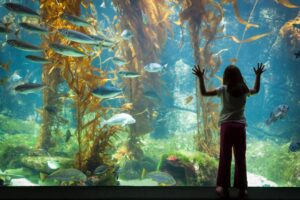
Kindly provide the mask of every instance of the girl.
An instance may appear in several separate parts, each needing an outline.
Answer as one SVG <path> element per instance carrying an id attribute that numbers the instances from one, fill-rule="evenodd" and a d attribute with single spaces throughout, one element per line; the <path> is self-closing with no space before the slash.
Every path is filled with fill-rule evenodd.
<path id="1" fill-rule="evenodd" d="M 217 179 L 217 186 L 216 191 L 219 196 L 224 197 L 229 197 L 228 187 L 230 187 L 230 172 L 232 152 L 232 148 L 233 146 L 235 160 L 235 164 L 234 187 L 239 188 L 239 196 L 243 197 L 247 195 L 246 157 L 245 159 L 246 149 L 246 132 L 245 128 L 246 124 L 246 120 L 244 115 L 244 111 L 247 95 L 250 95 L 258 93 L 260 88 L 260 79 L 261 75 L 264 71 L 264 65 L 258 63 L 257 68 L 253 68 L 256 75 L 256 81 L 253 89 L 249 89 L 245 83 L 239 68 L 233 65 L 229 65 L 225 70 L 223 76 L 223 85 L 210 91 L 206 91 L 204 80 L 204 70 L 201 70 L 199 65 L 193 67 L 193 74 L 199 78 L 201 94 L 204 96 L 220 96 L 222 104 L 222 109 L 220 114 L 219 123 L 221 127 L 220 134 L 220 152 L 219 165 Z"/>

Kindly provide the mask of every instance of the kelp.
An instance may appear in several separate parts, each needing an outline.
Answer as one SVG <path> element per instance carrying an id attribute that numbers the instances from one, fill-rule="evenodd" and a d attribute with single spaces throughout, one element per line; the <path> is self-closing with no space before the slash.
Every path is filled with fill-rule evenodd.
<path id="1" fill-rule="evenodd" d="M 299 6 L 291 3 L 289 0 L 276 0 L 274 1 L 288 8 L 299 8 Z"/>
<path id="2" fill-rule="evenodd" d="M 181 23 L 188 20 L 191 41 L 194 51 L 194 55 L 195 63 L 200 65 L 202 69 L 204 68 L 209 75 L 206 82 L 209 90 L 213 85 L 212 78 L 219 68 L 221 64 L 221 60 L 220 55 L 214 56 L 210 49 L 211 49 L 212 43 L 215 39 L 216 35 L 220 32 L 219 25 L 224 15 L 221 5 L 212 1 L 205 1 L 189 0 L 180 2 L 182 6 L 182 10 L 179 16 Z M 208 153 L 215 156 L 217 155 L 217 144 L 214 138 L 213 133 L 217 132 L 217 118 L 218 104 L 214 103 L 211 98 L 204 99 L 199 93 L 199 83 L 197 78 L 196 80 L 196 92 L 197 128 L 197 133 L 195 136 L 195 142 L 198 150 Z M 199 44 L 203 44 L 202 48 Z M 201 121 L 202 123 L 202 129 L 201 126 Z"/>
<path id="3" fill-rule="evenodd" d="M 55 100 L 55 106 L 63 106 L 63 100 L 57 96 L 56 86 L 64 80 L 73 94 L 68 97 L 73 101 L 73 105 L 70 109 L 76 109 L 76 128 L 75 135 L 78 145 L 78 151 L 75 157 L 75 167 L 85 172 L 92 171 L 98 166 L 102 164 L 109 166 L 113 166 L 111 156 L 107 151 L 113 149 L 111 140 L 121 128 L 115 126 L 104 128 L 99 125 L 109 110 L 100 106 L 102 100 L 92 95 L 91 90 L 97 87 L 105 84 L 108 80 L 115 81 L 115 79 L 108 79 L 108 73 L 99 68 L 92 66 L 91 63 L 97 56 L 101 54 L 102 50 L 100 48 L 97 53 L 91 46 L 68 41 L 55 30 L 62 28 L 70 29 L 93 35 L 96 31 L 91 27 L 87 28 L 75 26 L 67 21 L 59 17 L 64 13 L 80 16 L 80 5 L 86 8 L 93 6 L 91 1 L 55 1 L 41 0 L 41 13 L 43 17 L 43 21 L 50 27 L 50 34 L 43 38 L 43 46 L 45 49 L 44 56 L 55 61 L 51 64 L 44 65 L 43 70 L 43 82 L 54 89 L 50 90 L 44 90 L 43 95 L 44 104 L 52 103 Z M 79 58 L 64 56 L 55 53 L 52 49 L 46 48 L 48 44 L 56 42 L 73 47 L 86 52 L 89 56 Z M 43 124 L 40 141 L 41 146 L 46 145 L 47 141 L 44 136 L 51 138 L 51 129 L 46 129 L 49 127 L 49 119 L 44 109 L 43 114 Z M 100 75 L 95 74 L 99 71 Z"/>
<path id="4" fill-rule="evenodd" d="M 121 69 L 139 72 L 142 76 L 137 79 L 124 80 L 124 84 L 130 88 L 126 92 L 130 102 L 133 104 L 133 108 L 130 112 L 136 119 L 136 123 L 131 128 L 127 144 L 127 148 L 134 158 L 139 159 L 143 156 L 143 154 L 139 146 L 139 137 L 151 132 L 153 130 L 151 125 L 154 120 L 153 116 L 158 109 L 158 105 L 153 101 L 144 96 L 144 92 L 150 90 L 155 90 L 158 96 L 160 96 L 166 91 L 163 91 L 162 82 L 159 74 L 150 74 L 143 69 L 145 65 L 156 62 L 160 64 L 159 54 L 167 39 L 168 35 L 168 30 L 171 30 L 171 25 L 167 17 L 172 13 L 165 1 L 161 0 L 153 1 L 148 1 L 126 0 L 122 1 L 114 0 L 113 2 L 119 13 L 120 23 L 116 24 L 116 29 L 120 31 L 127 29 L 131 31 L 134 36 L 131 40 L 131 42 L 126 41 L 122 41 L 119 43 L 116 55 L 121 55 L 127 60 L 131 62 Z M 143 15 L 148 18 L 146 25 L 143 20 Z"/>
<path id="5" fill-rule="evenodd" d="M 293 48 L 290 50 L 295 50 L 299 48 L 300 34 L 300 33 L 299 29 L 294 26 L 300 24 L 300 12 L 298 12 L 298 15 L 293 19 L 288 21 L 281 27 L 279 32 L 280 36 L 284 38 L 287 44 Z"/>

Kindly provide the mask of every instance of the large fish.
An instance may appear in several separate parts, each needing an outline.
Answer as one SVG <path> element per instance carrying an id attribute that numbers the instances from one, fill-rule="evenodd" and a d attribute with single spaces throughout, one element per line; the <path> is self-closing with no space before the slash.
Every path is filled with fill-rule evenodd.
<path id="1" fill-rule="evenodd" d="M 14 88 L 15 91 L 21 93 L 25 94 L 32 93 L 33 93 L 45 87 L 46 86 L 42 84 L 32 83 L 26 83 L 19 85 Z"/>
<path id="2" fill-rule="evenodd" d="M 287 113 L 289 109 L 289 106 L 287 105 L 281 105 L 277 106 L 270 114 L 270 117 L 267 119 L 266 124 L 266 125 L 270 125 L 271 123 L 275 122 L 279 119 L 281 119 L 286 116 Z"/>
<path id="3" fill-rule="evenodd" d="M 68 21 L 73 24 L 79 26 L 83 26 L 83 27 L 87 26 L 91 26 L 92 25 L 83 19 L 77 16 L 72 15 L 64 13 L 64 14 L 61 15 L 61 18 Z"/>
<path id="4" fill-rule="evenodd" d="M 108 125 L 119 125 L 124 126 L 130 124 L 134 124 L 136 121 L 132 116 L 126 113 L 121 113 L 117 114 L 113 116 L 109 119 L 108 120 L 104 120 L 101 124 L 101 126 Z"/>
<path id="5" fill-rule="evenodd" d="M 35 24 L 25 23 L 27 22 L 23 22 L 18 24 L 20 25 L 20 26 L 25 29 L 35 33 L 44 34 L 48 34 L 48 29 Z"/>
<path id="6" fill-rule="evenodd" d="M 122 89 L 115 87 L 111 85 L 105 85 L 100 87 L 99 87 L 93 90 L 92 93 L 96 96 L 100 98 L 111 98 L 115 97 L 120 94 L 122 93 Z"/>
<path id="7" fill-rule="evenodd" d="M 24 51 L 28 51 L 39 52 L 43 51 L 43 49 L 37 46 L 35 46 L 26 42 L 18 40 L 16 40 L 10 39 L 12 40 L 7 40 L 7 44 L 8 44 L 13 47 Z"/>
<path id="8" fill-rule="evenodd" d="M 97 44 L 100 42 L 98 42 L 91 37 L 83 33 L 77 31 L 66 29 L 59 29 L 58 31 L 66 38 L 69 40 L 74 41 L 79 43 L 88 44 Z"/>
<path id="9" fill-rule="evenodd" d="M 48 46 L 51 48 L 57 53 L 67 56 L 76 57 L 81 57 L 88 56 L 85 53 L 72 47 L 63 45 L 56 43 L 52 43 Z"/>
<path id="10" fill-rule="evenodd" d="M 47 64 L 51 63 L 51 61 L 43 57 L 32 55 L 29 55 L 25 56 L 27 59 L 33 62 L 43 64 Z"/>
<path id="11" fill-rule="evenodd" d="M 24 6 L 20 4 L 14 3 L 4 3 L 3 6 L 8 10 L 11 12 L 15 13 L 15 14 L 23 16 L 36 17 L 40 17 L 40 15 L 36 12 L 30 8 Z"/>
<path id="12" fill-rule="evenodd" d="M 70 169 L 60 169 L 54 172 L 47 177 L 49 179 L 54 179 L 60 181 L 71 182 L 69 181 L 77 182 L 86 181 L 87 179 L 87 177 L 84 173 L 77 169 L 73 168 L 68 168 Z"/>

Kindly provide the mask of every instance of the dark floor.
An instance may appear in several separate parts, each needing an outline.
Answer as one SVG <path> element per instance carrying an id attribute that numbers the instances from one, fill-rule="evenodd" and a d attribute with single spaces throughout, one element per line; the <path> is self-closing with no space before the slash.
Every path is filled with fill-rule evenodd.
<path id="1" fill-rule="evenodd" d="M 0 187 L 0 199 L 66 199 L 82 199 L 86 200 L 93 199 L 195 199 L 199 200 L 204 199 L 219 199 L 215 193 L 215 188 L 211 187 L 127 187 L 121 186 L 123 187 Z M 248 189 L 249 195 L 247 199 L 264 199 L 268 200 L 275 199 L 277 200 L 282 199 L 300 199 L 300 188 L 260 188 L 252 187 Z M 231 188 L 230 193 L 231 199 L 237 199 L 237 191 Z"/>

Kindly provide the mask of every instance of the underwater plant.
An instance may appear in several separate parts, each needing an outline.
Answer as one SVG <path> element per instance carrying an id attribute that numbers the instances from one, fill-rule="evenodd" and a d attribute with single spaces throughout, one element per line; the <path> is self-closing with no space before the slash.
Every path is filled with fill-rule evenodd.
<path id="1" fill-rule="evenodd" d="M 128 149 L 135 159 L 140 159 L 143 157 L 143 153 L 139 144 L 139 137 L 149 133 L 153 130 L 152 124 L 155 120 L 157 116 L 156 112 L 159 111 L 159 106 L 157 102 L 165 91 L 162 85 L 162 81 L 160 75 L 156 73 L 150 73 L 144 70 L 145 66 L 151 63 L 160 63 L 159 58 L 159 54 L 162 48 L 163 48 L 168 36 L 168 31 L 171 32 L 171 25 L 167 18 L 172 12 L 165 1 L 161 0 L 154 1 L 144 1 L 126 0 L 122 1 L 114 0 L 113 3 L 119 13 L 121 14 L 120 23 L 116 25 L 116 30 L 127 30 L 132 32 L 133 36 L 130 41 L 121 41 L 116 52 L 116 55 L 122 55 L 129 63 L 124 65 L 124 69 L 139 73 L 141 77 L 134 79 L 130 79 L 124 80 L 124 84 L 129 86 L 128 92 L 129 101 L 133 103 L 133 108 L 130 113 L 135 117 L 137 122 L 131 126 L 129 137 L 127 143 Z M 152 93 L 148 95 L 146 93 L 155 89 L 155 95 L 151 95 Z"/>
<path id="2" fill-rule="evenodd" d="M 103 85 L 108 81 L 114 81 L 106 77 L 109 72 L 102 71 L 101 66 L 99 68 L 92 66 L 92 61 L 102 53 L 102 47 L 95 51 L 90 44 L 83 44 L 76 42 L 69 41 L 76 36 L 83 37 L 82 34 L 97 34 L 95 29 L 97 21 L 90 17 L 89 23 L 94 26 L 89 27 L 81 26 L 76 26 L 76 23 L 70 23 L 63 14 L 67 14 L 73 16 L 80 16 L 80 6 L 82 5 L 86 10 L 90 7 L 94 11 L 94 7 L 92 1 L 45 1 L 41 0 L 41 13 L 43 21 L 50 27 L 50 32 L 48 36 L 43 38 L 43 46 L 45 49 L 45 58 L 51 59 L 52 63 L 44 65 L 43 70 L 43 81 L 51 90 L 44 90 L 43 97 L 44 104 L 54 106 L 59 111 L 64 105 L 64 99 L 67 98 L 72 102 L 73 107 L 71 109 L 76 109 L 76 126 L 75 135 L 78 147 L 78 151 L 75 157 L 75 164 L 76 168 L 86 173 L 91 172 L 101 164 L 105 164 L 112 168 L 111 154 L 106 154 L 107 150 L 114 148 L 110 140 L 120 129 L 118 126 L 100 127 L 101 121 L 110 109 L 101 107 L 100 103 L 103 99 L 97 97 L 92 94 L 93 89 Z M 48 149 L 56 144 L 51 139 L 51 135 L 55 129 L 60 127 L 62 118 L 56 116 L 59 116 L 59 112 L 54 115 L 49 114 L 49 110 L 43 109 L 43 124 L 38 146 L 40 148 Z M 57 86 L 65 81 L 70 89 L 70 92 L 63 98 L 59 98 L 64 94 L 60 94 L 57 90 Z M 67 19 L 78 21 L 76 17 L 70 17 Z M 63 36 L 62 30 L 66 31 L 69 35 Z M 51 48 L 46 48 L 49 43 Z M 69 123 L 66 119 L 62 122 Z M 95 73 L 98 72 L 100 76 Z"/>
<path id="3" fill-rule="evenodd" d="M 218 70 L 221 64 L 221 60 L 219 56 L 215 58 L 211 52 L 212 43 L 216 38 L 217 33 L 224 31 L 219 26 L 224 14 L 221 5 L 213 1 L 203 1 L 189 0 L 187 1 L 180 1 L 177 3 L 181 3 L 182 10 L 179 16 L 179 23 L 182 27 L 184 21 L 188 21 L 190 34 L 191 43 L 194 50 L 194 57 L 195 63 L 199 64 L 210 74 L 208 78 L 208 89 L 213 86 L 212 78 Z M 211 153 L 211 154 L 216 156 L 217 152 L 212 152 L 211 149 L 215 149 L 210 146 L 216 146 L 216 142 L 213 138 L 213 134 L 217 131 L 217 121 L 218 119 L 214 113 L 217 113 L 218 109 L 218 104 L 214 103 L 211 98 L 205 99 L 199 94 L 199 84 L 197 79 L 195 83 L 196 87 L 196 94 L 197 126 L 197 134 L 195 137 L 195 142 L 198 150 Z M 199 127 L 202 120 L 202 128 Z M 199 46 L 204 43 L 203 47 Z M 204 137 L 204 140 L 200 139 Z"/>

